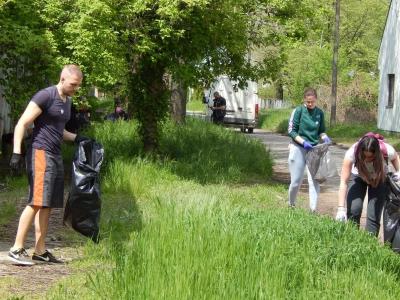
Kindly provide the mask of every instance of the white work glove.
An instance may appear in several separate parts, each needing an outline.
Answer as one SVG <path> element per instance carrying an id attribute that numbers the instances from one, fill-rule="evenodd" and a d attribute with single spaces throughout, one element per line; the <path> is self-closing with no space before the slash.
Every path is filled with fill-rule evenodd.
<path id="1" fill-rule="evenodd" d="M 395 181 L 400 181 L 400 172 L 395 172 L 394 174 L 393 172 L 392 179 Z"/>
<path id="2" fill-rule="evenodd" d="M 337 213 L 336 216 L 336 220 L 342 222 L 346 222 L 347 220 L 347 212 L 345 207 L 338 207 Z"/>

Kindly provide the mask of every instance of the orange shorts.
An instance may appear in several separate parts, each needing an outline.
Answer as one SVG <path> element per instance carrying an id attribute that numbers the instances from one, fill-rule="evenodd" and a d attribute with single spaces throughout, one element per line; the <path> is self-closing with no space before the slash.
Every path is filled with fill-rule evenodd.
<path id="1" fill-rule="evenodd" d="M 64 170 L 62 156 L 50 153 L 43 150 L 31 148 L 26 157 L 29 186 L 29 194 L 28 205 L 32 206 L 56 208 L 63 208 L 64 192 Z"/>

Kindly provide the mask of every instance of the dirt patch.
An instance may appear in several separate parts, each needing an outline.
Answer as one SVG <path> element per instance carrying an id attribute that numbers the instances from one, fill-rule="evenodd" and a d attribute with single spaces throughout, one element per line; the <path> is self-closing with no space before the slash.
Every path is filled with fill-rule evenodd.
<path id="1" fill-rule="evenodd" d="M 12 265 L 7 256 L 10 247 L 14 242 L 20 214 L 26 205 L 26 197 L 21 197 L 17 202 L 17 213 L 18 217 L 10 223 L 0 228 L 0 298 L 5 299 L 12 297 L 24 297 L 24 299 L 40 299 L 53 284 L 65 277 L 72 274 L 73 270 L 69 263 L 73 260 L 82 256 L 79 246 L 84 242 L 76 233 L 72 233 L 71 229 L 67 228 L 62 225 L 63 209 L 53 209 L 49 222 L 49 230 L 46 242 L 46 247 L 58 258 L 62 259 L 65 263 L 63 264 L 36 264 L 32 266 L 20 266 Z M 29 254 L 32 254 L 34 247 L 34 231 L 32 226 L 27 238 L 25 245 Z"/>

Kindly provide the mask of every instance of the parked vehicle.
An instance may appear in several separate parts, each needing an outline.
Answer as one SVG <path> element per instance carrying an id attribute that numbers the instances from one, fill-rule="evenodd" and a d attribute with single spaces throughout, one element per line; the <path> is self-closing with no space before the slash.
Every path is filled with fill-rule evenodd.
<path id="1" fill-rule="evenodd" d="M 205 95 L 204 102 L 207 106 L 207 119 L 211 120 L 212 110 L 209 108 L 213 106 L 213 96 L 214 92 L 219 92 L 220 95 L 226 99 L 226 114 L 224 118 L 224 125 L 226 126 L 240 128 L 242 132 L 252 133 L 254 128 L 257 126 L 259 115 L 259 108 L 258 87 L 256 82 L 251 81 L 247 81 L 247 86 L 243 89 L 239 88 L 237 82 L 231 80 L 226 76 L 219 76 L 210 87 L 204 91 Z"/>

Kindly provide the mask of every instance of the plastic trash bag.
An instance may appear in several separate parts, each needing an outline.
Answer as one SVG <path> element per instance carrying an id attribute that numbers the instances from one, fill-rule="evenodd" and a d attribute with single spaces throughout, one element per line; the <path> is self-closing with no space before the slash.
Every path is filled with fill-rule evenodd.
<path id="1" fill-rule="evenodd" d="M 337 176 L 338 174 L 335 164 L 330 154 L 329 149 L 330 144 L 319 144 L 315 146 L 311 150 L 307 152 L 306 157 L 306 163 L 310 173 L 313 179 L 321 183 L 327 180 L 328 178 Z"/>
<path id="2" fill-rule="evenodd" d="M 101 209 L 99 174 L 100 168 L 103 161 L 104 154 L 104 150 L 102 145 L 93 140 L 83 140 L 76 149 L 72 165 L 72 171 L 70 189 L 64 212 L 64 216 L 63 220 L 64 224 L 72 228 L 86 237 L 90 237 L 93 241 L 98 242 L 99 228 L 99 224 Z"/>
<path id="3" fill-rule="evenodd" d="M 385 204 L 383 215 L 383 222 L 384 226 L 383 231 L 384 241 L 390 244 L 394 252 L 400 253 L 400 182 L 394 180 L 390 172 L 387 177 L 388 191 L 387 200 Z"/>

